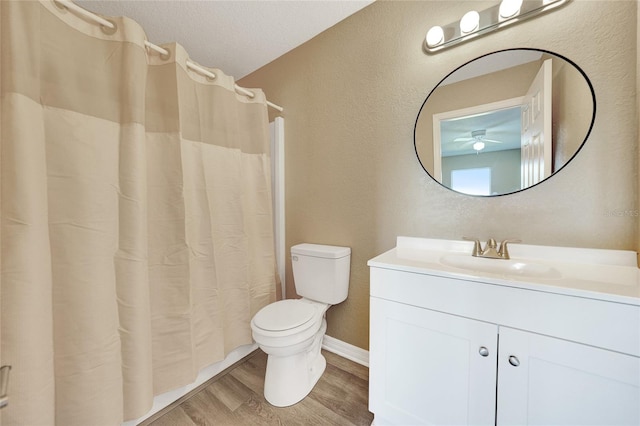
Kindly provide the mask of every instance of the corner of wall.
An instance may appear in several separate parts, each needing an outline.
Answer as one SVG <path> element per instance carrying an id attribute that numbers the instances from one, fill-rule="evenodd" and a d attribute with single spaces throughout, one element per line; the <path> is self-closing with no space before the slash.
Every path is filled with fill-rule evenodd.
<path id="1" fill-rule="evenodd" d="M 637 91 L 640 91 L 640 28 L 639 30 L 640 22 L 640 8 L 636 1 L 636 131 L 637 147 L 639 147 L 636 154 L 637 165 L 636 170 L 640 169 L 640 132 L 638 128 L 640 124 L 640 96 Z M 640 214 L 637 219 L 636 240 L 636 252 L 640 253 Z M 636 209 L 640 209 L 640 174 L 639 172 L 637 178 L 638 192 L 638 196 L 636 199 Z M 638 254 L 638 266 L 640 266 L 640 254 Z"/>

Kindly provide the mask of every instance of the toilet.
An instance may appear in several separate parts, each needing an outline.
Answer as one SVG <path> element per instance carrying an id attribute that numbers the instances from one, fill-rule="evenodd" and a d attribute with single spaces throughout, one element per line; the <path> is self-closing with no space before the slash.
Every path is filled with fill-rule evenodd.
<path id="1" fill-rule="evenodd" d="M 252 334 L 255 341 L 268 356 L 265 379 L 264 396 L 269 403 L 278 407 L 290 406 L 302 400 L 310 392 L 325 370 L 326 362 L 320 351 L 327 325 L 325 315 L 328 308 L 345 300 L 348 293 L 351 251 L 349 247 L 343 247 L 303 243 L 291 247 L 291 256 L 296 292 L 303 298 L 281 300 L 266 306 L 256 313 L 251 322 Z"/>

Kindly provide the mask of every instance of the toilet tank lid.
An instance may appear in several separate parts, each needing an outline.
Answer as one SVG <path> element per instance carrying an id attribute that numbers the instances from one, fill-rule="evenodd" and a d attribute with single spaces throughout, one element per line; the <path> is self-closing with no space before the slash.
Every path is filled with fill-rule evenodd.
<path id="1" fill-rule="evenodd" d="M 327 245 L 321 245 L 317 244 L 303 243 L 291 247 L 291 254 L 325 258 L 333 258 L 333 259 L 345 257 L 350 255 L 351 251 L 350 247 L 346 247 Z"/>

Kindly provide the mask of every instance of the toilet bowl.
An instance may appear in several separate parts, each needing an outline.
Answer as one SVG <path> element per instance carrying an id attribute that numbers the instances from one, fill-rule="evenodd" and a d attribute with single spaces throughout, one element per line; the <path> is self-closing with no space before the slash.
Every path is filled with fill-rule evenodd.
<path id="1" fill-rule="evenodd" d="M 302 299 L 286 299 L 267 306 L 271 309 L 260 311 L 253 319 L 251 323 L 253 338 L 268 356 L 265 380 L 264 395 L 270 404 L 280 407 L 292 405 L 303 399 L 312 389 L 324 371 L 326 362 L 320 351 L 323 337 L 326 331 L 326 322 L 324 315 L 329 305 Z"/>
<path id="2" fill-rule="evenodd" d="M 283 407 L 292 405 L 302 400 L 313 388 L 325 370 L 326 362 L 321 353 L 322 342 L 327 326 L 325 314 L 329 307 L 333 304 L 342 302 L 347 296 L 350 261 L 350 248 L 309 244 L 301 244 L 291 248 L 296 291 L 303 297 L 299 299 L 286 299 L 265 306 L 252 318 L 251 325 L 253 338 L 263 351 L 268 355 L 264 389 L 265 399 L 274 406 Z"/>

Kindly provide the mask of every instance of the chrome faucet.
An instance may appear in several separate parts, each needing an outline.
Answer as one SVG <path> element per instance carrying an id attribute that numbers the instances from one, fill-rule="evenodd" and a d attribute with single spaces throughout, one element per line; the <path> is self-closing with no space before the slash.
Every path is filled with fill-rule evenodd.
<path id="1" fill-rule="evenodd" d="M 474 238 L 463 237 L 464 240 L 473 241 L 474 245 L 472 252 L 472 256 L 494 259 L 503 259 L 507 260 L 510 259 L 508 248 L 508 243 L 514 243 L 521 242 L 521 240 L 504 240 L 500 243 L 499 247 L 494 238 L 490 238 L 486 243 L 484 249 L 483 249 L 479 240 Z"/>

